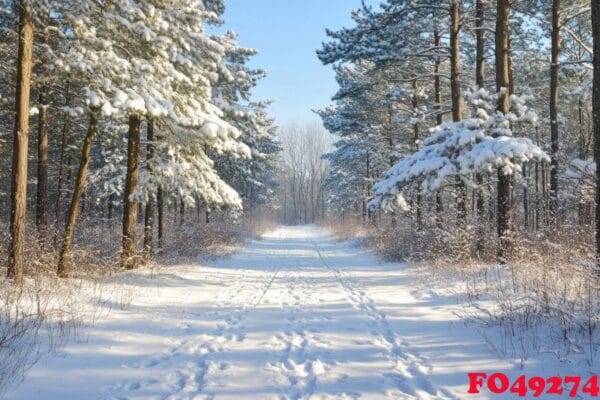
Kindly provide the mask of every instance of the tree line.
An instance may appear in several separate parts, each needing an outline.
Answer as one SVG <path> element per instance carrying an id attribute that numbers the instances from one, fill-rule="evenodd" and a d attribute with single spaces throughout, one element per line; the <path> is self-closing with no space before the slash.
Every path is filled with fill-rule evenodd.
<path id="1" fill-rule="evenodd" d="M 339 86 L 331 106 L 318 111 L 327 129 L 338 136 L 334 150 L 325 155 L 331 165 L 329 179 L 333 184 L 327 200 L 339 213 L 375 223 L 383 219 L 393 226 L 405 215 L 416 231 L 442 232 L 454 229 L 471 234 L 474 254 L 481 256 L 487 246 L 499 262 L 507 262 L 518 235 L 536 234 L 553 235 L 572 228 L 587 237 L 596 237 L 596 260 L 600 260 L 600 198 L 596 189 L 600 181 L 600 105 L 599 3 L 586 0 L 443 0 L 387 0 L 377 7 L 364 5 L 352 14 L 354 26 L 327 32 L 329 38 L 316 53 L 323 63 L 333 65 Z M 498 243 L 491 251 L 489 242 Z"/>
<path id="2" fill-rule="evenodd" d="M 10 198 L 8 210 L 1 210 L 10 217 L 8 232 L 7 276 L 19 285 L 23 282 L 26 246 L 34 239 L 56 255 L 56 273 L 61 277 L 69 277 L 76 228 L 81 212 L 86 211 L 98 223 L 106 216 L 111 221 L 119 210 L 122 214 L 120 262 L 123 268 L 132 269 L 153 257 L 155 243 L 164 247 L 165 208 L 170 205 L 185 213 L 186 207 L 202 209 L 207 221 L 216 209 L 231 215 L 269 203 L 277 186 L 275 179 L 281 147 L 276 137 L 276 127 L 266 111 L 269 101 L 255 101 L 250 92 L 265 75 L 265 70 L 248 67 L 248 62 L 257 51 L 239 46 L 235 32 L 215 33 L 223 23 L 224 4 L 223 0 L 146 1 L 106 0 L 2 0 L 0 4 L 0 75 L 0 125 L 5 132 L 13 131 L 12 138 L 3 141 L 2 150 L 13 164 L 3 163 L 2 195 Z M 35 214 L 29 228 L 28 212 Z"/>

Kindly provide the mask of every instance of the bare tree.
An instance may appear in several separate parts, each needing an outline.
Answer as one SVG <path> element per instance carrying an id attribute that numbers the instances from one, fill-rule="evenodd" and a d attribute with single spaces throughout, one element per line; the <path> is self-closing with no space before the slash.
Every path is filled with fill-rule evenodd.
<path id="1" fill-rule="evenodd" d="M 283 208 L 281 216 L 284 222 L 297 224 L 304 223 L 315 223 L 322 218 L 323 193 L 325 189 L 323 183 L 327 175 L 328 169 L 327 162 L 321 158 L 331 146 L 331 138 L 324 128 L 316 124 L 291 124 L 280 130 L 280 136 L 283 148 L 282 160 L 281 185 L 280 195 Z"/>

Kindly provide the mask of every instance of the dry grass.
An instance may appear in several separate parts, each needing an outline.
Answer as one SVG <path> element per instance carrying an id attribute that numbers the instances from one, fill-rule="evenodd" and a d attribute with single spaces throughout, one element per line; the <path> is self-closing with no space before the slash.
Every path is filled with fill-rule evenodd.
<path id="1" fill-rule="evenodd" d="M 72 260 L 69 280 L 56 278 L 57 252 L 60 236 L 55 241 L 53 231 L 43 241 L 37 236 L 27 242 L 25 258 L 25 281 L 22 288 L 15 287 L 9 280 L 0 279 L 0 397 L 6 389 L 20 383 L 26 371 L 38 361 L 41 356 L 58 349 L 77 332 L 82 324 L 93 323 L 101 313 L 109 312 L 114 306 L 124 310 L 133 302 L 135 293 L 127 282 L 119 282 L 117 274 L 121 272 L 118 252 L 120 247 L 121 227 L 118 221 L 109 222 L 96 219 L 86 219 L 79 224 L 72 252 Z M 188 222 L 182 225 L 172 220 L 167 220 L 165 236 L 166 247 L 157 260 L 162 264 L 172 261 L 194 257 L 229 253 L 239 248 L 249 238 L 254 238 L 270 229 L 273 225 L 268 218 L 234 221 L 215 214 L 215 220 L 209 224 Z M 0 276 L 6 276 L 7 250 L 5 245 L 0 251 Z M 141 268 L 157 268 L 156 262 L 147 262 Z M 5 226 L 1 228 L 3 242 L 8 243 Z M 142 227 L 140 227 L 138 239 L 142 237 Z"/>

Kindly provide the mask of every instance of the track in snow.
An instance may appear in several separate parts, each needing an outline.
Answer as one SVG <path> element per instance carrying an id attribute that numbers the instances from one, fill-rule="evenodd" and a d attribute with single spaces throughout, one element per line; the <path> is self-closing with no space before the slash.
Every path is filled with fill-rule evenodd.
<path id="1" fill-rule="evenodd" d="M 7 398 L 24 399 L 32 395 L 31 385 L 44 385 L 44 399 L 64 399 L 93 398 L 111 400 L 161 399 L 168 400 L 229 399 L 278 399 L 282 400 L 325 399 L 456 399 L 451 391 L 434 383 L 433 370 L 426 359 L 402 336 L 401 325 L 392 323 L 385 311 L 391 304 L 379 305 L 370 294 L 365 275 L 383 268 L 375 259 L 346 243 L 336 243 L 316 227 L 291 227 L 278 229 L 231 258 L 220 260 L 209 266 L 188 265 L 166 269 L 155 278 L 153 292 L 136 300 L 131 308 L 92 328 L 88 342 L 73 345 L 65 350 L 66 356 L 36 367 L 24 386 L 29 384 L 29 390 L 16 390 Z M 63 384 L 51 383 L 61 379 Z"/>

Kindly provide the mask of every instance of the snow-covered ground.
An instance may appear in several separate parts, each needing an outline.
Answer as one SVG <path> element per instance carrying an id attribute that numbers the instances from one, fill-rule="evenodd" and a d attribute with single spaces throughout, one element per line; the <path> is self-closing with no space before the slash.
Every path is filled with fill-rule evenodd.
<path id="1" fill-rule="evenodd" d="M 454 296 L 433 296 L 423 291 L 415 270 L 400 264 L 382 263 L 373 255 L 347 242 L 336 242 L 317 227 L 282 227 L 253 243 L 233 257 L 162 268 L 159 273 L 140 272 L 119 277 L 137 293 L 130 306 L 123 310 L 115 303 L 111 312 L 89 327 L 57 355 L 46 357 L 29 371 L 23 384 L 6 395 L 8 399 L 78 400 L 83 399 L 254 399 L 438 399 L 499 398 L 488 395 L 467 395 L 468 371 L 505 372 L 514 377 L 522 373 L 553 375 L 559 372 L 556 363 L 530 363 L 523 372 L 518 362 L 500 359 L 473 326 L 466 326 L 454 314 L 461 306 Z"/>

